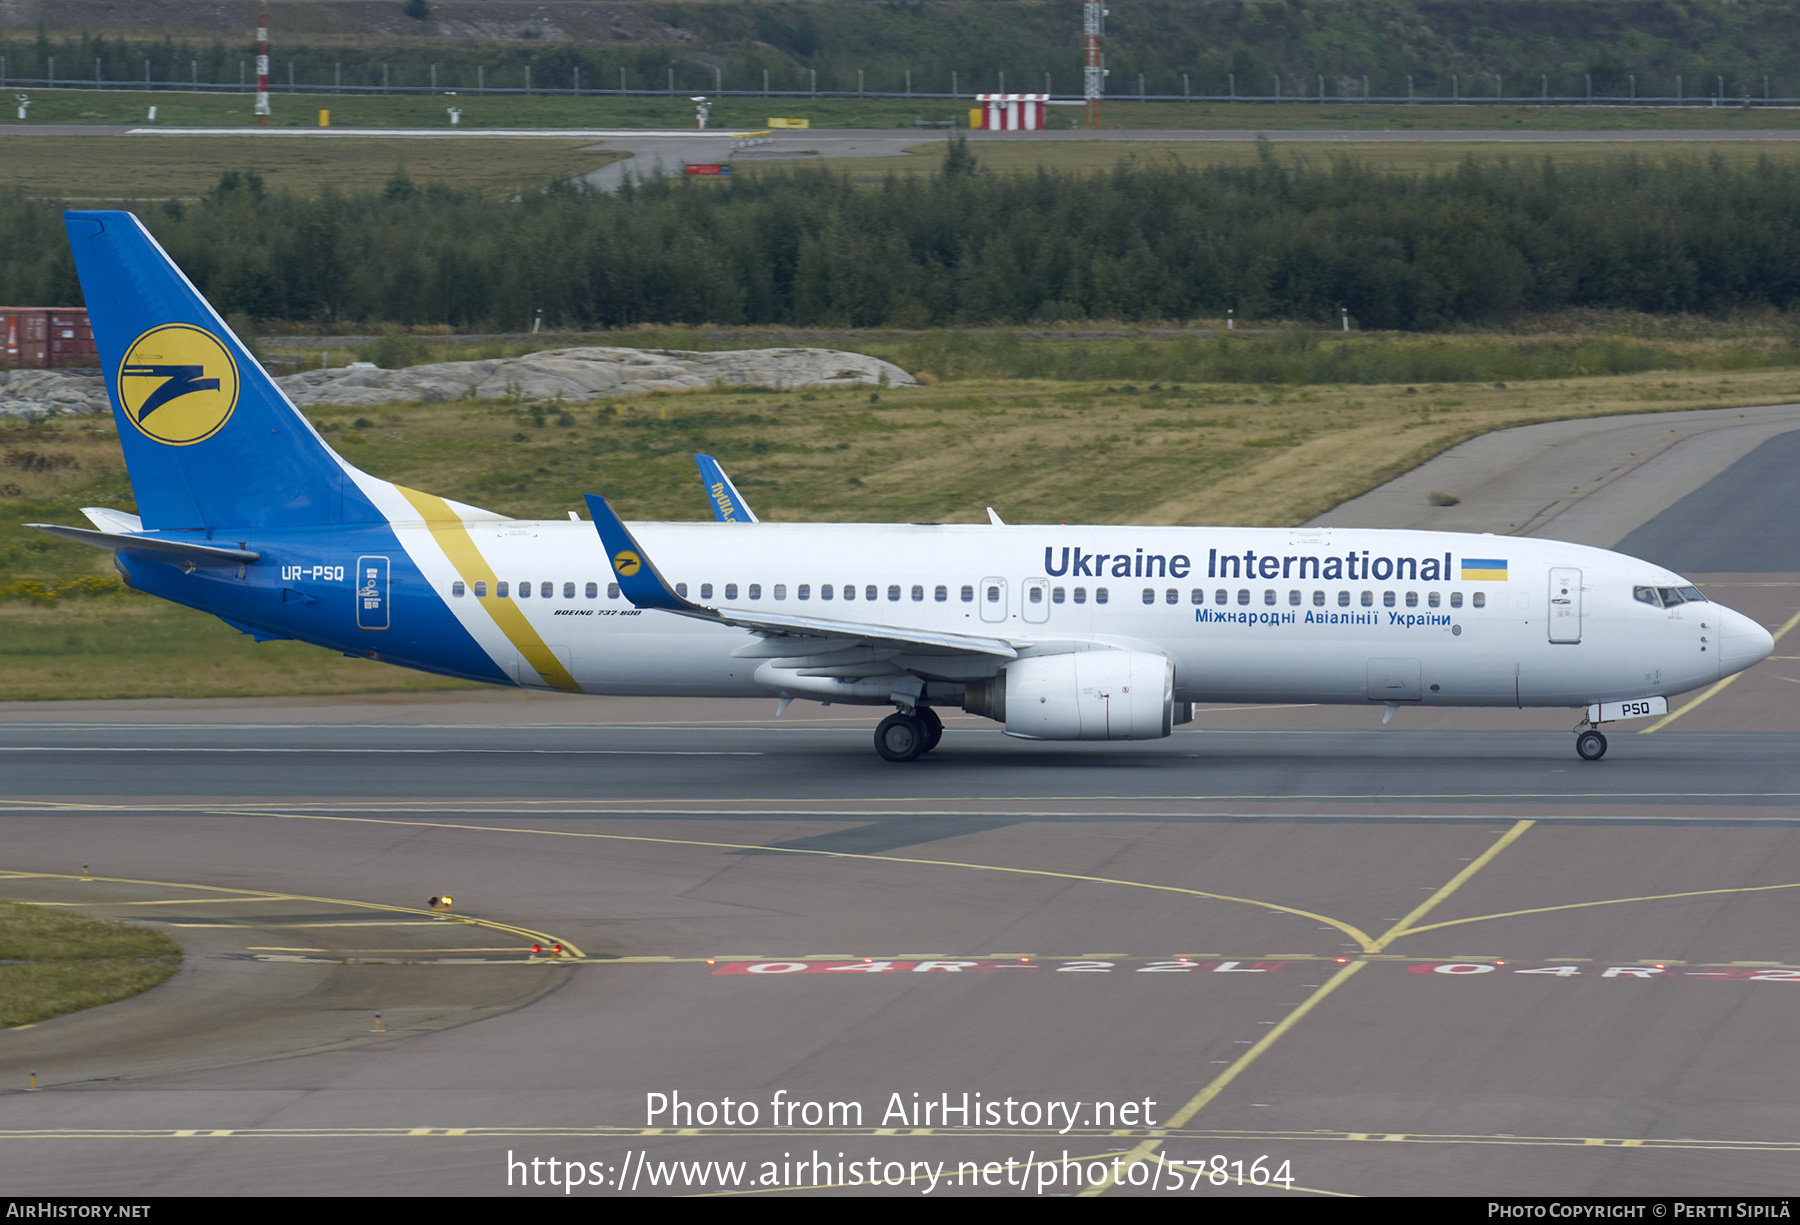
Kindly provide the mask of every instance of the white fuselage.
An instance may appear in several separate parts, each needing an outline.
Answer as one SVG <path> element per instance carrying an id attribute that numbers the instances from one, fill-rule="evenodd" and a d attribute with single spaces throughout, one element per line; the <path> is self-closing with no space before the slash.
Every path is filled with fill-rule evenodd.
<path id="1" fill-rule="evenodd" d="M 644 523 L 632 529 L 668 581 L 710 607 L 802 614 L 841 622 L 988 636 L 1014 644 L 1021 656 L 1111 647 L 1160 653 L 1173 661 L 1178 702 L 1410 703 L 1461 706 L 1583 706 L 1593 701 L 1674 695 L 1715 681 L 1766 656 L 1767 632 L 1739 614 L 1705 601 L 1662 607 L 1634 599 L 1634 587 L 1682 588 L 1687 581 L 1650 563 L 1590 547 L 1524 538 L 1406 531 L 1150 527 Z M 781 692 L 759 659 L 733 656 L 758 641 L 753 633 L 658 611 L 639 611 L 617 592 L 612 567 L 591 522 L 468 522 L 468 533 L 496 580 L 479 597 L 422 526 L 393 524 L 402 544 L 452 612 L 507 673 L 528 687 L 547 685 L 485 605 L 508 600 L 585 693 L 623 695 L 755 696 Z M 919 670 L 952 681 L 993 674 L 1002 661 L 961 660 Z"/>

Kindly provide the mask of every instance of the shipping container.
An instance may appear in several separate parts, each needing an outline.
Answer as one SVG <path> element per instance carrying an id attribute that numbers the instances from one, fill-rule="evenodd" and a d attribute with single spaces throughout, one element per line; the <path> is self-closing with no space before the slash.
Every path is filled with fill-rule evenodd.
<path id="1" fill-rule="evenodd" d="M 98 368 L 100 363 L 85 308 L 0 307 L 0 364 L 11 367 L 56 368 Z"/>

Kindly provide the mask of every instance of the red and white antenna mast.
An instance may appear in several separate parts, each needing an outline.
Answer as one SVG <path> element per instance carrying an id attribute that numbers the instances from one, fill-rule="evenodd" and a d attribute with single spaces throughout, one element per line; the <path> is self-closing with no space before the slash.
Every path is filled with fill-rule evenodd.
<path id="1" fill-rule="evenodd" d="M 1083 0 L 1084 81 L 1086 126 L 1090 129 L 1098 129 L 1100 125 L 1100 101 L 1104 91 L 1105 72 L 1101 47 L 1104 19 L 1108 11 L 1103 5 L 1103 0 Z"/>
<path id="2" fill-rule="evenodd" d="M 265 9 L 259 9 L 256 62 L 257 68 L 257 89 L 255 110 L 258 125 L 267 126 L 271 114 L 269 92 L 268 24 Z"/>

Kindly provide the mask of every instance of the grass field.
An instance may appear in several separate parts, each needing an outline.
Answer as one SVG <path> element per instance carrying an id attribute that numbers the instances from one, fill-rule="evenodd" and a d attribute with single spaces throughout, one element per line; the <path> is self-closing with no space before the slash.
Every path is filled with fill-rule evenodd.
<path id="1" fill-rule="evenodd" d="M 502 196 L 588 173 L 626 154 L 590 141 L 475 139 L 448 141 L 380 137 L 271 142 L 254 137 L 116 136 L 59 136 L 0 126 L 0 188 L 77 201 L 198 199 L 225 173 L 255 167 L 269 190 L 308 195 L 378 191 L 401 169 L 417 184 L 441 182 L 461 191 Z M 1318 165 L 1344 158 L 1383 172 L 1440 173 L 1470 158 L 1479 162 L 1551 160 L 1563 166 L 1626 157 L 1648 162 L 1716 157 L 1728 165 L 1800 159 L 1800 141 L 1505 142 L 1471 142 L 1449 139 L 1439 142 L 1334 142 L 1275 146 L 1282 162 Z M 1080 172 L 1104 171 L 1129 160 L 1198 166 L 1247 164 L 1260 156 L 1251 142 L 1109 141 L 1009 141 L 985 138 L 974 148 L 980 166 L 999 174 L 1043 168 Z M 924 133 L 902 157 L 744 161 L 737 165 L 739 175 L 780 173 L 807 165 L 866 181 L 939 173 L 949 142 Z"/>
<path id="2" fill-rule="evenodd" d="M 1762 157 L 1778 161 L 1800 160 L 1800 141 L 1734 141 L 1662 140 L 1621 143 L 1594 141 L 1542 141 L 1474 142 L 1452 138 L 1426 142 L 1340 141 L 1274 144 L 1275 155 L 1282 164 L 1328 166 L 1343 158 L 1376 171 L 1405 174 L 1442 173 L 1470 159 L 1478 163 L 1550 161 L 1565 166 L 1630 157 L 1646 163 L 1715 157 L 1728 166 L 1753 164 Z M 1170 163 L 1193 167 L 1247 165 L 1260 158 L 1259 146 L 1254 142 L 1082 140 L 1063 141 L 984 139 L 971 146 L 980 167 L 996 173 L 1029 172 L 1042 168 L 1078 172 L 1105 172 L 1131 159 L 1141 164 Z M 740 161 L 733 172 L 740 175 L 777 173 L 805 164 L 875 183 L 890 175 L 921 176 L 939 173 L 950 142 L 940 138 L 910 146 L 905 156 L 808 160 Z"/>
<path id="3" fill-rule="evenodd" d="M 991 504 L 1011 523 L 1058 522 L 1279 525 L 1300 523 L 1473 435 L 1506 426 L 1567 417 L 1778 402 L 1800 398 L 1800 370 L 1680 371 L 1528 382 L 1358 386 L 1142 385 L 978 378 L 884 391 L 657 395 L 577 406 L 457 402 L 363 410 L 310 410 L 334 446 L 370 473 L 516 516 L 562 518 L 588 492 L 605 493 L 629 518 L 694 519 L 707 515 L 691 457 L 698 450 L 718 455 L 764 520 L 980 522 Z M 212 619 L 135 594 L 0 600 L 0 699 L 349 692 L 458 685 L 294 643 L 255 644 Z M 65 421 L 0 426 L 0 459 L 8 463 L 0 506 L 0 586 L 110 574 L 109 555 L 23 529 L 22 522 L 82 523 L 80 505 L 132 507 L 111 425 Z"/>
<path id="4" fill-rule="evenodd" d="M 0 1028 L 26 1025 L 49 1017 L 123 999 L 164 982 L 179 970 L 180 947 L 163 934 L 127 924 L 93 919 L 69 911 L 22 904 L 0 899 Z"/>
<path id="5" fill-rule="evenodd" d="M 1539 106 L 1522 101 L 1470 104 L 1140 102 L 1114 98 L 1103 103 L 1103 127 L 1115 130 L 1227 129 L 1276 130 L 1695 130 L 1792 129 L 1800 126 L 1800 109 L 1721 107 Z M 691 89 L 671 95 L 477 94 L 465 88 L 456 95 L 464 127 L 692 127 Z M 254 126 L 252 94 L 33 88 L 28 123 L 145 124 L 150 106 L 158 107 L 158 125 Z M 718 128 L 761 128 L 771 116 L 804 117 L 820 128 L 910 128 L 916 119 L 966 122 L 973 96 L 949 99 L 727 96 L 717 98 L 712 119 Z M 449 84 L 440 93 L 411 95 L 291 94 L 278 87 L 272 97 L 273 123 L 278 126 L 315 126 L 319 109 L 330 109 L 333 126 L 448 127 Z M 1070 127 L 1082 113 L 1078 107 L 1055 107 L 1050 111 L 1053 127 Z M 17 124 L 13 107 L 0 112 L 0 130 Z"/>
<path id="6" fill-rule="evenodd" d="M 437 140 L 360 138 L 272 143 L 255 137 L 57 136 L 0 128 L 0 190 L 17 188 L 29 195 L 93 201 L 195 199 L 212 188 L 224 172 L 256 168 L 269 190 L 300 194 L 377 192 L 401 169 L 418 184 L 441 182 L 475 194 L 505 196 L 590 172 L 625 155 L 582 140 Z"/>

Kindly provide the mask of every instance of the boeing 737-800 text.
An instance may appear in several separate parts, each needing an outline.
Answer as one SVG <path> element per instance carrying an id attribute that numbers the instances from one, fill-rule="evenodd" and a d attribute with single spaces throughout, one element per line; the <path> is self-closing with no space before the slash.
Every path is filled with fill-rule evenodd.
<path id="1" fill-rule="evenodd" d="M 138 503 L 138 514 L 91 508 L 92 529 L 42 525 L 44 530 L 111 550 L 131 586 L 215 615 L 260 640 L 290 638 L 413 668 L 500 684 L 587 694 L 797 698 L 895 707 L 874 735 L 883 758 L 909 761 L 938 744 L 941 706 L 991 717 L 1013 735 L 1054 741 L 1164 738 L 1201 702 L 1292 702 L 1435 706 L 1586 707 L 1576 747 L 1589 760 L 1605 753 L 1602 721 L 1666 712 L 1668 698 L 1752 666 L 1772 651 L 1770 633 L 1661 567 L 1594 548 L 1532 539 L 1407 531 L 1079 526 L 760 524 L 722 474 L 703 469 L 718 517 L 734 523 L 623 523 L 601 497 L 588 498 L 593 521 L 520 521 L 391 483 L 358 470 L 327 446 L 136 219 L 124 212 L 68 212 L 66 221 Z"/>

